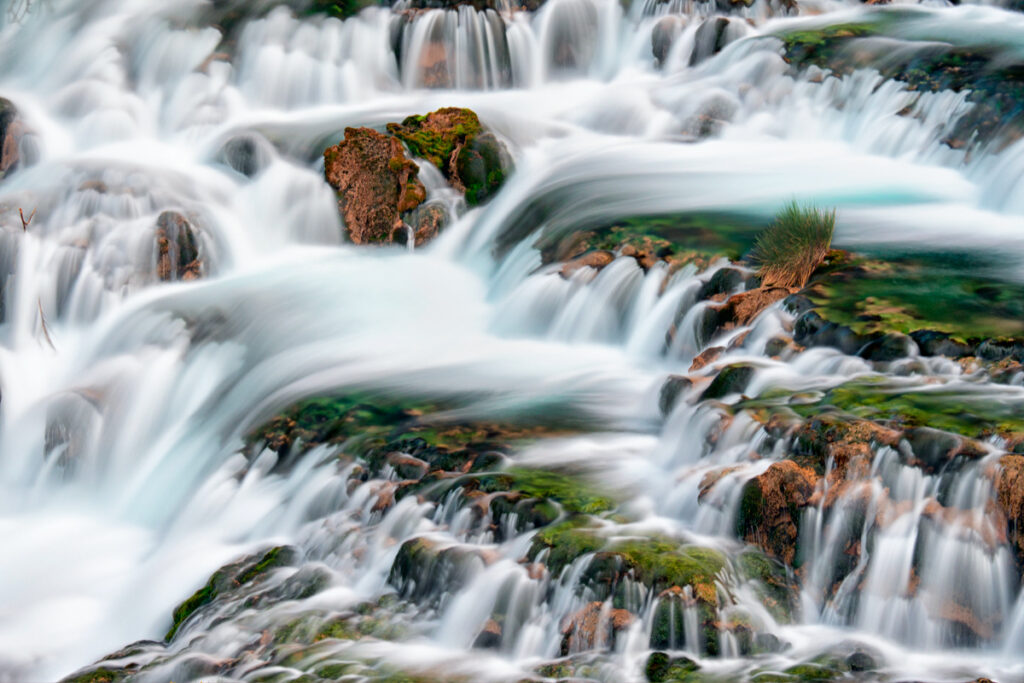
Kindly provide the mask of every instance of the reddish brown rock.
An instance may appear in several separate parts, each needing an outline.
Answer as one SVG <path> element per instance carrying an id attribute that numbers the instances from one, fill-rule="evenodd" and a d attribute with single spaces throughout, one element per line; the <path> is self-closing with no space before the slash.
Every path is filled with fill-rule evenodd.
<path id="1" fill-rule="evenodd" d="M 590 267 L 599 270 L 613 262 L 616 257 L 610 251 L 602 250 L 597 251 L 591 251 L 569 261 L 562 266 L 560 273 L 562 277 L 567 278 L 580 269 L 586 267 Z"/>
<path id="2" fill-rule="evenodd" d="M 705 367 L 719 358 L 726 349 L 723 347 L 717 346 L 708 348 L 695 357 L 689 369 L 690 372 L 694 372 Z"/>
<path id="3" fill-rule="evenodd" d="M 190 222 L 181 214 L 174 211 L 164 211 L 157 219 L 156 241 L 157 255 L 157 276 L 164 281 L 185 281 L 197 279 L 202 275 L 202 268 L 196 236 Z"/>
<path id="4" fill-rule="evenodd" d="M 1024 455 L 1006 455 L 999 459 L 999 466 L 993 478 L 993 485 L 1000 514 L 1005 518 L 1005 527 L 1007 531 L 1007 537 L 1015 552 L 1019 563 L 1024 563 Z"/>
<path id="5" fill-rule="evenodd" d="M 368 128 L 346 128 L 343 142 L 324 151 L 326 180 L 338 191 L 340 209 L 351 240 L 357 244 L 393 241 L 406 230 L 401 214 L 418 206 L 426 199 L 426 190 L 418 178 L 418 166 L 406 157 L 404 149 L 398 140 Z"/>
<path id="6" fill-rule="evenodd" d="M 563 643 L 561 648 L 563 656 L 575 652 L 611 646 L 617 634 L 630 626 L 636 617 L 625 609 L 604 610 L 604 603 L 595 601 L 590 603 L 567 618 L 562 626 Z"/>
<path id="7" fill-rule="evenodd" d="M 24 124 L 18 114 L 17 110 L 9 100 L 0 97 L 0 179 L 15 169 L 20 159 L 20 146 L 21 140 L 26 131 Z"/>
<path id="8" fill-rule="evenodd" d="M 765 309 L 788 296 L 791 292 L 787 289 L 778 287 L 761 287 L 732 295 L 723 305 L 718 308 L 723 326 L 727 328 L 747 325 L 759 314 Z"/>
<path id="9" fill-rule="evenodd" d="M 801 467 L 789 459 L 772 464 L 764 473 L 752 479 L 744 486 L 740 510 L 737 517 L 737 532 L 747 541 L 759 546 L 767 553 L 791 565 L 796 556 L 800 517 L 815 491 L 818 478 L 814 471 Z"/>

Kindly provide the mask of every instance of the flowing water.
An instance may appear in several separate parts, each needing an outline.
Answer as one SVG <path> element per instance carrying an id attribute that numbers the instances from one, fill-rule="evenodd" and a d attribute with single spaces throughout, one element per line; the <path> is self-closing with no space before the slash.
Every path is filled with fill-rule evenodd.
<path id="1" fill-rule="evenodd" d="M 592 601 L 612 601 L 580 583 L 590 557 L 541 579 L 522 563 L 533 533 L 509 518 L 496 536 L 455 493 L 436 504 L 405 498 L 383 513 L 373 507 L 375 479 L 357 488 L 316 449 L 284 469 L 269 450 L 251 459 L 240 452 L 245 433 L 300 398 L 354 387 L 455 401 L 473 419 L 558 413 L 602 431 L 543 440 L 513 456 L 519 464 L 566 465 L 618 492 L 625 520 L 607 535 L 660 534 L 736 554 L 735 516 L 741 486 L 784 453 L 764 427 L 716 402 L 681 401 L 665 416 L 658 409 L 658 389 L 708 345 L 728 346 L 735 337 L 704 339 L 697 291 L 725 262 L 703 270 L 640 269 L 630 257 L 562 279 L 542 264 L 534 236 L 637 214 L 725 211 L 763 222 L 792 197 L 838 208 L 837 246 L 911 250 L 938 245 L 997 255 L 1002 277 L 1024 280 L 1024 142 L 943 145 L 956 119 L 977 105 L 962 91 L 916 92 L 868 67 L 838 78 L 790 70 L 772 33 L 793 25 L 853 21 L 880 10 L 825 0 L 790 7 L 763 0 L 733 8 L 719 38 L 700 28 L 722 10 L 716 3 L 549 0 L 536 12 L 370 8 L 344 21 L 273 9 L 241 21 L 226 49 L 203 0 L 40 0 L 0 31 L 0 95 L 16 103 L 27 126 L 20 168 L 0 182 L 0 266 L 3 289 L 0 362 L 0 680 L 54 681 L 133 641 L 163 637 L 175 607 L 222 565 L 270 544 L 290 543 L 306 553 L 299 575 L 321 573 L 329 586 L 310 597 L 192 621 L 162 656 L 139 680 L 256 680 L 244 667 L 211 669 L 209 663 L 239 657 L 262 631 L 304 609 L 343 610 L 397 591 L 407 606 L 391 617 L 412 630 L 405 640 L 369 639 L 346 645 L 351 656 L 476 680 L 518 680 L 536 664 L 557 658 L 564 619 Z M 991 455 L 956 468 L 924 471 L 900 447 L 879 447 L 870 472 L 807 513 L 798 616 L 781 624 L 735 576 L 723 608 L 785 645 L 754 660 L 724 628 L 716 649 L 703 645 L 691 596 L 652 595 L 637 583 L 622 599 L 639 618 L 613 641 L 571 642 L 570 651 L 597 654 L 585 676 L 608 681 L 641 680 L 654 620 L 669 606 L 671 632 L 661 647 L 687 652 L 709 671 L 779 670 L 847 642 L 874 652 L 887 679 L 1024 681 L 1024 600 L 1012 551 L 985 512 L 993 495 L 987 473 L 1003 446 L 991 443 Z M 459 218 L 425 249 L 369 248 L 348 244 L 319 155 L 350 126 L 376 126 L 444 106 L 469 106 L 510 146 L 517 169 L 490 204 L 470 209 L 425 168 L 431 200 L 447 204 Z M 793 314 L 775 306 L 712 369 L 739 360 L 757 365 L 748 396 L 777 387 L 810 391 L 886 371 L 900 381 L 1022 401 L 1024 383 L 979 384 L 948 359 L 915 358 L 889 368 L 824 348 L 773 360 L 764 346 L 792 325 Z M 1008 61 L 1024 53 L 1024 16 L 996 6 L 899 6 L 898 40 L 996 46 Z M 163 282 L 152 243 L 161 213 L 182 212 L 197 229 L 203 276 L 193 281 Z M 419 536 L 456 551 L 444 576 L 392 571 L 401 543 Z M 991 617 L 987 637 L 966 640 L 936 605 L 952 594 L 972 613 Z M 497 647 L 473 648 L 486 621 L 499 612 L 505 620 Z M 700 493 L 705 474 L 727 468 L 707 496 Z M 656 31 L 669 35 L 658 58 L 650 48 Z M 851 563 L 846 548 L 856 540 L 866 549 Z M 17 209 L 37 213 L 24 231 Z"/>

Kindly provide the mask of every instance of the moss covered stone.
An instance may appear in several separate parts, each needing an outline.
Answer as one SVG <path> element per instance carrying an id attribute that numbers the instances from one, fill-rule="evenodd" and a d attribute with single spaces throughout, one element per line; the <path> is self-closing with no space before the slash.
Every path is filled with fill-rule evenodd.
<path id="1" fill-rule="evenodd" d="M 444 108 L 425 115 L 408 116 L 401 124 L 389 123 L 387 129 L 391 134 L 405 142 L 413 155 L 424 159 L 435 165 L 456 188 L 464 192 L 468 204 L 475 207 L 495 194 L 504 182 L 511 168 L 511 159 L 506 148 L 493 134 L 484 128 L 475 112 L 462 108 Z"/>
<path id="2" fill-rule="evenodd" d="M 163 638 L 167 641 L 172 640 L 183 624 L 199 609 L 211 603 L 220 595 L 238 588 L 252 582 L 272 569 L 293 563 L 295 559 L 295 550 L 284 545 L 267 550 L 264 554 L 243 559 L 221 568 L 210 577 L 206 584 L 175 608 L 172 615 L 172 625 Z"/>

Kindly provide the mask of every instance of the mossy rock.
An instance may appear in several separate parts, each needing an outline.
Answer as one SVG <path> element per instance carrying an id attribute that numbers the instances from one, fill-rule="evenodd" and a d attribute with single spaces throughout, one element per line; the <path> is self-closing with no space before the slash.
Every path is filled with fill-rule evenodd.
<path id="1" fill-rule="evenodd" d="M 596 526 L 591 518 L 583 515 L 573 517 L 542 529 L 534 536 L 528 556 L 531 560 L 536 560 L 542 551 L 548 551 L 544 561 L 549 571 L 555 576 L 559 576 L 563 569 L 585 554 L 596 552 L 607 546 L 607 540 L 595 534 Z"/>
<path id="2" fill-rule="evenodd" d="M 709 605 L 717 604 L 717 589 L 715 585 L 718 575 L 726 565 L 726 558 L 719 551 L 699 546 L 685 546 L 671 539 L 655 538 L 632 539 L 615 542 L 604 551 L 621 559 L 625 569 L 631 572 L 636 580 L 657 590 L 670 588 L 691 586 L 697 599 Z"/>
<path id="3" fill-rule="evenodd" d="M 814 65 L 841 75 L 859 68 L 876 68 L 887 78 L 902 82 L 910 91 L 935 92 L 943 90 L 968 91 L 967 99 L 975 105 L 952 124 L 952 130 L 943 141 L 952 147 L 957 148 L 1003 135 L 1008 142 L 1018 138 L 1024 124 L 1024 64 L 1008 60 L 998 45 L 953 45 L 946 34 L 928 35 L 928 27 L 915 23 L 923 17 L 905 11 L 888 9 L 868 14 L 859 22 L 820 26 L 812 29 L 787 29 L 776 34 L 784 43 L 784 58 L 799 69 Z M 871 43 L 863 39 L 884 36 L 902 41 L 901 49 L 894 49 L 891 41 Z M 915 40 L 907 40 L 906 35 L 915 35 Z M 906 114 L 914 113 L 911 106 Z"/>
<path id="4" fill-rule="evenodd" d="M 794 578 L 790 575 L 783 564 L 756 550 L 747 549 L 735 559 L 741 574 L 746 580 L 755 582 L 755 589 L 763 605 L 778 623 L 789 623 L 798 606 L 799 596 L 799 588 Z"/>
<path id="5" fill-rule="evenodd" d="M 318 15 L 322 15 L 341 19 L 345 19 L 354 16 L 364 9 L 376 6 L 385 6 L 377 0 L 313 0 L 309 7 L 304 13 L 309 16 Z"/>
<path id="6" fill-rule="evenodd" d="M 926 330 L 947 335 L 955 341 L 963 341 L 1024 336 L 1024 285 L 983 276 L 984 260 L 974 264 L 969 254 L 937 254 L 930 257 L 896 257 L 887 259 L 848 255 L 844 261 L 824 270 L 803 292 L 824 320 L 846 327 L 861 336 L 895 333 L 912 334 Z"/>
<path id="7" fill-rule="evenodd" d="M 60 683 L 118 683 L 130 676 L 134 672 L 121 669 L 114 669 L 103 667 L 84 672 L 73 674 L 66 678 L 62 679 Z"/>
<path id="8" fill-rule="evenodd" d="M 439 169 L 449 181 L 464 192 L 467 204 L 475 206 L 487 200 L 498 191 L 511 171 L 511 159 L 505 146 L 493 134 L 484 128 L 475 112 L 462 108 L 444 108 L 425 115 L 408 116 L 401 124 L 389 123 L 387 128 L 390 133 L 404 142 L 414 156 L 427 160 Z"/>
<path id="9" fill-rule="evenodd" d="M 485 492 L 510 491 L 519 491 L 529 498 L 535 498 L 557 502 L 567 512 L 577 514 L 598 514 L 612 510 L 616 502 L 597 487 L 582 480 L 578 477 L 560 472 L 530 468 L 516 467 L 500 473 L 478 475 L 476 479 L 480 490 Z"/>
<path id="10" fill-rule="evenodd" d="M 211 603 L 221 595 L 230 592 L 254 581 L 275 568 L 292 565 L 298 555 L 294 549 L 286 546 L 278 546 L 270 549 L 261 555 L 254 555 L 225 566 L 215 572 L 209 579 L 206 584 L 174 609 L 172 617 L 172 625 L 163 639 L 170 641 L 186 621 L 201 608 Z"/>

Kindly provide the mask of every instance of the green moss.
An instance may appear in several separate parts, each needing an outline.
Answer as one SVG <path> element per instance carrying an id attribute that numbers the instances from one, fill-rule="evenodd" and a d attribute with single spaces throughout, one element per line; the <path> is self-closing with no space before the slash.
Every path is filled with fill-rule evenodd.
<path id="1" fill-rule="evenodd" d="M 509 477 L 510 489 L 521 491 L 529 497 L 557 501 L 566 512 L 582 514 L 597 514 L 611 510 L 615 505 L 614 500 L 595 487 L 575 477 L 552 471 L 516 467 L 502 474 Z"/>
<path id="2" fill-rule="evenodd" d="M 60 683 L 116 683 L 124 679 L 128 672 L 121 670 L 102 668 L 94 670 L 71 677 L 63 679 Z"/>
<path id="3" fill-rule="evenodd" d="M 846 413 L 897 427 L 925 426 L 974 438 L 1024 433 L 1024 408 L 1016 402 L 1003 400 L 983 392 L 972 393 L 961 388 L 953 389 L 939 386 L 931 389 L 911 388 L 887 382 L 860 379 L 845 383 L 827 391 L 818 402 L 811 404 L 803 403 L 792 407 L 797 413 L 808 417 L 820 413 L 823 406 L 832 406 Z"/>
<path id="4" fill-rule="evenodd" d="M 321 14 L 341 19 L 345 19 L 355 15 L 365 8 L 379 5 L 380 3 L 375 0 L 315 0 L 306 14 L 311 15 Z"/>
<path id="5" fill-rule="evenodd" d="M 786 567 L 757 550 L 747 549 L 737 557 L 737 565 L 744 579 L 756 582 L 756 590 L 762 603 L 776 621 L 783 623 L 788 623 L 796 606 L 797 589 L 793 581 L 787 576 Z"/>
<path id="6" fill-rule="evenodd" d="M 640 582 L 660 589 L 676 586 L 693 586 L 696 594 L 702 600 L 709 603 L 715 603 L 715 579 L 726 565 L 726 558 L 717 550 L 696 546 L 681 546 L 676 542 L 666 539 L 653 538 L 615 543 L 610 550 L 624 559 L 626 563 Z"/>
<path id="7" fill-rule="evenodd" d="M 441 118 L 430 115 L 412 115 L 403 120 L 401 124 L 389 123 L 387 127 L 388 131 L 406 143 L 413 155 L 428 160 L 440 170 L 445 171 L 457 145 L 463 144 L 481 132 L 482 126 L 475 112 L 468 109 L 447 108 L 434 113 L 439 114 L 444 112 L 443 125 L 433 125 L 434 121 Z"/>
<path id="8" fill-rule="evenodd" d="M 286 566 L 291 561 L 290 554 L 290 549 L 284 546 L 278 546 L 270 550 L 261 557 L 259 561 L 244 570 L 236 579 L 238 585 L 243 585 L 251 581 L 261 574 L 280 566 Z"/>
<path id="9" fill-rule="evenodd" d="M 216 573 L 204 586 L 175 608 L 173 612 L 173 624 L 164 637 L 165 641 L 170 641 L 184 622 L 197 610 L 213 601 L 219 592 L 215 587 Z"/>
<path id="10" fill-rule="evenodd" d="M 801 664 L 785 670 L 785 673 L 800 681 L 830 681 L 841 677 L 840 673 L 828 668 L 814 664 Z"/>
<path id="11" fill-rule="evenodd" d="M 534 537 L 529 554 L 531 560 L 536 559 L 542 550 L 548 550 L 545 563 L 551 573 L 556 576 L 560 575 L 563 569 L 583 555 L 601 550 L 607 543 L 606 539 L 600 537 L 595 534 L 592 520 L 584 516 L 576 516 L 559 523 L 546 527 L 538 532 Z"/>
<path id="12" fill-rule="evenodd" d="M 852 257 L 819 278 L 805 292 L 825 320 L 848 327 L 860 335 L 890 332 L 908 333 L 919 330 L 933 330 L 946 333 L 963 340 L 1024 336 L 1024 284 L 1002 281 L 977 274 L 979 269 L 965 254 L 938 254 L 928 257 L 879 259 L 863 257 Z"/>

